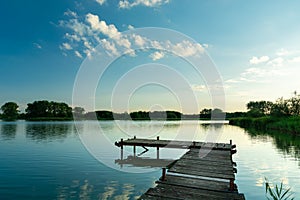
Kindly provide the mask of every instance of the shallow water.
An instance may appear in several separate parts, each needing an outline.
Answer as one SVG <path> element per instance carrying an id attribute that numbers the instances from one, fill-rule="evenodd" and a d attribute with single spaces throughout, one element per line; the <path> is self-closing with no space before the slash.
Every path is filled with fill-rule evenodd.
<path id="1" fill-rule="evenodd" d="M 161 173 L 160 168 L 126 166 L 120 166 L 115 161 L 120 158 L 120 149 L 114 146 L 114 142 L 122 138 L 126 139 L 135 136 L 142 138 L 156 138 L 157 134 L 163 139 L 197 140 L 219 142 L 228 142 L 231 138 L 237 146 L 238 153 L 234 155 L 234 160 L 237 164 L 238 172 L 236 176 L 236 182 L 239 188 L 239 192 L 244 193 L 247 199 L 265 199 L 264 182 L 265 177 L 276 184 L 282 181 L 287 186 L 291 186 L 295 197 L 300 196 L 300 138 L 276 133 L 259 133 L 228 125 L 204 125 L 198 121 L 150 122 L 111 121 L 106 122 L 84 121 L 75 123 L 71 122 L 31 122 L 20 121 L 16 122 L 0 122 L 0 199 L 135 199 L 143 193 L 150 187 L 154 186 L 154 182 L 158 179 Z M 159 157 L 163 159 L 177 159 L 185 152 L 183 150 L 161 149 Z M 140 157 L 151 157 L 156 158 L 156 149 L 151 149 Z M 126 158 L 132 154 L 132 148 L 125 147 L 123 157 Z M 142 152 L 143 148 L 137 148 L 137 154 Z"/>

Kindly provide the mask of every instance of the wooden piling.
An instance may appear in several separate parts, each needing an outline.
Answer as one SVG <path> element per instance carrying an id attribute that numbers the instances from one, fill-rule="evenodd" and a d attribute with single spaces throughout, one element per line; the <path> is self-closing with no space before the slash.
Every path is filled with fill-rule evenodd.
<path id="1" fill-rule="evenodd" d="M 164 168 L 166 167 L 162 168 L 162 175 L 161 179 L 162 181 L 166 181 L 166 168 Z"/>

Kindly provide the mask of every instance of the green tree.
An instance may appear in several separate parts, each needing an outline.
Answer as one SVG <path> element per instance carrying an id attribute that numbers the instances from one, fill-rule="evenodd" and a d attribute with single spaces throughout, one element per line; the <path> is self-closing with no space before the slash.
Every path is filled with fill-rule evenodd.
<path id="1" fill-rule="evenodd" d="M 32 103 L 27 104 L 26 112 L 28 119 L 41 118 L 71 118 L 72 116 L 72 108 L 70 107 L 65 103 L 56 102 L 52 101 L 51 102 L 44 100 L 42 101 L 36 101 Z"/>
<path id="2" fill-rule="evenodd" d="M 211 116 L 212 109 L 208 109 L 204 108 L 204 109 L 200 111 L 200 118 L 204 119 L 208 119 L 212 117 Z"/>
<path id="3" fill-rule="evenodd" d="M 3 113 L 2 114 L 2 119 L 6 121 L 14 121 L 18 119 L 18 112 L 19 112 L 18 110 L 19 106 L 14 102 L 9 102 L 5 103 L 5 104 L 1 106 L 1 109 Z"/>
<path id="4" fill-rule="evenodd" d="M 271 111 L 271 115 L 274 116 L 278 117 L 285 116 L 289 116 L 291 115 L 287 100 L 283 99 L 283 97 L 282 97 L 278 99 L 277 99 L 275 103 L 272 106 Z"/>
<path id="5" fill-rule="evenodd" d="M 300 95 L 297 95 L 297 93 L 295 90 L 294 94 L 295 95 L 291 98 L 287 100 L 287 105 L 289 109 L 291 115 L 299 115 L 300 113 Z"/>
<path id="6" fill-rule="evenodd" d="M 247 103 L 247 109 L 249 110 L 249 114 L 251 115 L 257 115 L 258 117 L 266 115 L 269 115 L 271 112 L 271 108 L 272 110 L 273 103 L 269 101 L 249 101 L 251 102 Z M 255 116 L 251 116 L 253 117 Z"/>

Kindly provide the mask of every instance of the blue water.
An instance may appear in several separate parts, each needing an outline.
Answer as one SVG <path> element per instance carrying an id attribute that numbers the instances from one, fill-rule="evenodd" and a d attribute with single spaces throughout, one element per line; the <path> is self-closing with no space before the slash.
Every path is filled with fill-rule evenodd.
<path id="1" fill-rule="evenodd" d="M 300 172 L 299 159 L 300 139 L 294 137 L 282 138 L 267 134 L 254 134 L 237 127 L 228 125 L 204 126 L 195 121 L 175 122 L 133 122 L 102 122 L 88 121 L 78 122 L 75 126 L 74 122 L 31 122 L 19 121 L 17 122 L 0 122 L 0 199 L 135 199 L 155 184 L 161 173 L 160 168 L 121 166 L 114 162 L 120 158 L 120 149 L 114 146 L 114 141 L 133 136 L 156 138 L 157 134 L 162 139 L 184 139 L 189 140 L 193 139 L 210 141 L 227 142 L 231 139 L 237 145 L 238 153 L 233 157 L 238 165 L 238 172 L 236 176 L 239 192 L 244 193 L 247 199 L 265 199 L 264 186 L 264 177 L 275 183 L 282 181 L 287 186 L 292 187 L 295 197 L 300 196 Z M 160 158 L 174 159 L 180 157 L 184 151 L 160 149 Z M 156 157 L 156 150 L 151 150 L 140 157 Z M 124 148 L 124 158 L 132 154 L 132 148 Z M 103 137 L 98 138 L 99 129 Z M 143 152 L 138 148 L 137 153 Z"/>

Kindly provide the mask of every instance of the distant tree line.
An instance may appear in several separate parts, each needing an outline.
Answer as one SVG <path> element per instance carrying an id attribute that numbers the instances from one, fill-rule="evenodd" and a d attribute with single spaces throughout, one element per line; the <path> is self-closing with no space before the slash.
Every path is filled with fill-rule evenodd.
<path id="1" fill-rule="evenodd" d="M 61 120 L 96 120 L 94 119 L 101 120 L 188 120 L 211 119 L 212 116 L 215 119 L 224 119 L 226 113 L 219 109 L 209 109 L 205 108 L 198 114 L 184 114 L 180 112 L 176 111 L 155 111 L 151 112 L 147 111 L 137 111 L 129 113 L 126 112 L 122 113 L 115 113 L 111 111 L 103 110 L 91 112 L 85 112 L 84 108 L 80 107 L 71 108 L 69 105 L 63 102 L 58 102 L 43 100 L 39 101 L 35 101 L 32 103 L 28 103 L 24 113 L 20 113 L 18 109 L 19 107 L 17 103 L 13 102 L 8 102 L 4 104 L 1 108 L 2 114 L 0 114 L 0 118 L 3 120 L 10 121 L 21 119 L 32 121 Z"/>

